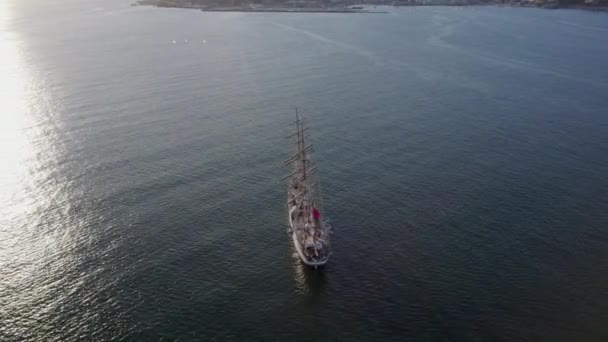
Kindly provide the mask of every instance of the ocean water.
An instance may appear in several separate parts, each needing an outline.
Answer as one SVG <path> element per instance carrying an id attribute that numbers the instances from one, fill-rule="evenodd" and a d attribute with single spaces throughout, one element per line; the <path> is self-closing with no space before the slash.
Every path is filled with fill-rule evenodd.
<path id="1" fill-rule="evenodd" d="M 0 341 L 194 340 L 275 340 L 608 341 L 608 14 L 571 10 L 546 10 L 490 7 L 389 9 L 390 13 L 377 15 L 256 13 L 204 13 L 193 10 L 134 7 L 122 0 L 63 1 L 3 0 L 0 6 Z M 332 258 L 326 268 L 315 272 L 299 264 L 286 231 L 286 185 L 278 180 L 289 172 L 281 163 L 292 153 L 287 137 L 295 105 L 306 115 L 323 189 L 325 212 L 334 226 Z"/>

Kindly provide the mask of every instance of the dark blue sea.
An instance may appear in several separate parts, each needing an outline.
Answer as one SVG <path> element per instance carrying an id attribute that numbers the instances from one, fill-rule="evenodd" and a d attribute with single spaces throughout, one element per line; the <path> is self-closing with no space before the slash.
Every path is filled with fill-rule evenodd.
<path id="1" fill-rule="evenodd" d="M 608 341 L 608 12 L 498 7 L 447 7 L 387 8 L 384 14 L 209 13 L 193 10 L 130 6 L 130 0 L 4 0 L 0 2 L 0 341 L 360 341 Z M 333 254 L 326 268 L 314 271 L 299 263 L 286 230 L 286 183 L 279 180 L 290 171 L 281 164 L 293 151 L 288 139 L 296 105 L 306 117 L 324 196 L 324 214 L 331 219 Z"/>

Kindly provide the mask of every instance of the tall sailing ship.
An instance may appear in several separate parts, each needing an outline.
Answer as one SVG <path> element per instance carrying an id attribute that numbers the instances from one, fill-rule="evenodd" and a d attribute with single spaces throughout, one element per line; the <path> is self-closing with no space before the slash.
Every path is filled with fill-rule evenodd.
<path id="1" fill-rule="evenodd" d="M 315 178 L 317 171 L 310 157 L 312 150 L 312 144 L 305 144 L 305 132 L 307 131 L 299 117 L 297 108 L 296 111 L 295 132 L 288 137 L 294 139 L 295 152 L 289 159 L 285 161 L 285 165 L 293 165 L 293 172 L 287 176 L 289 180 L 288 199 L 287 203 L 289 227 L 288 231 L 292 237 L 296 251 L 303 263 L 309 266 L 318 267 L 326 264 L 330 255 L 329 232 L 330 227 L 322 213 L 319 182 Z"/>

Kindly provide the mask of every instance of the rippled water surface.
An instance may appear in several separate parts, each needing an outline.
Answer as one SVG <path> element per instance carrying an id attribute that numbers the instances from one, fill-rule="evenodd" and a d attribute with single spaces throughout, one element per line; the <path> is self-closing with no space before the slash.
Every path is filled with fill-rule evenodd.
<path id="1" fill-rule="evenodd" d="M 0 6 L 0 341 L 140 340 L 404 340 L 608 340 L 608 14 L 579 11 L 500 8 L 403 8 L 383 15 L 223 13 L 132 7 L 125 0 L 62 1 L 4 0 Z M 326 211 L 334 227 L 332 260 L 318 273 L 300 266 L 285 232 L 285 185 L 277 180 L 289 172 L 281 166 L 292 150 L 286 139 L 295 105 L 306 111 L 323 186 Z"/>

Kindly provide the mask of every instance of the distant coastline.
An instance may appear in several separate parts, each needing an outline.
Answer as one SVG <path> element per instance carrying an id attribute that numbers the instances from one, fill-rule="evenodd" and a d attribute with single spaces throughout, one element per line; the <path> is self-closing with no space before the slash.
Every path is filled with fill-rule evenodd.
<path id="1" fill-rule="evenodd" d="M 385 11 L 377 10 L 376 6 L 408 7 L 413 6 L 481 6 L 485 5 L 494 6 L 525 7 L 556 9 L 560 8 L 571 9 L 579 9 L 597 11 L 608 11 L 608 0 L 399 0 L 395 1 L 373 0 L 361 4 L 361 0 L 333 0 L 329 2 L 322 0 L 138 0 L 132 5 L 137 6 L 152 6 L 170 8 L 178 8 L 195 9 L 203 11 L 220 12 L 268 12 L 313 13 L 388 13 Z"/>
<path id="2" fill-rule="evenodd" d="M 285 3 L 267 4 L 259 4 L 235 1 L 228 1 L 225 3 L 198 3 L 190 1 L 160 0 L 140 0 L 133 4 L 135 6 L 152 6 L 168 8 L 175 8 L 196 9 L 207 12 L 275 12 L 280 13 L 284 12 L 293 13 L 365 13 L 369 14 L 388 13 L 385 11 L 376 10 L 374 6 L 353 5 L 347 6 L 319 6 L 317 2 L 312 1 L 305 3 L 307 1 L 299 1 L 299 4 L 292 1 L 286 1 Z"/>

